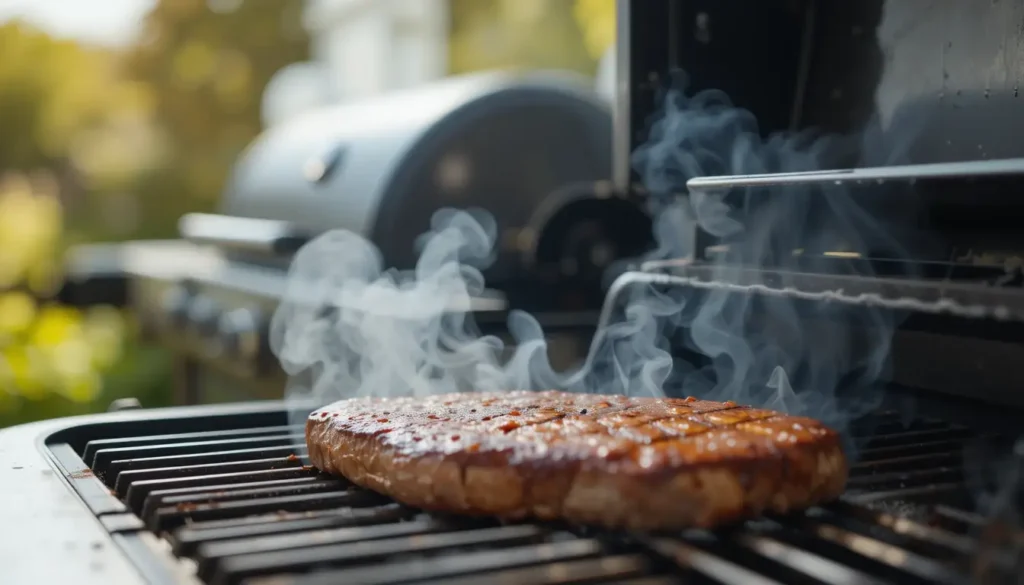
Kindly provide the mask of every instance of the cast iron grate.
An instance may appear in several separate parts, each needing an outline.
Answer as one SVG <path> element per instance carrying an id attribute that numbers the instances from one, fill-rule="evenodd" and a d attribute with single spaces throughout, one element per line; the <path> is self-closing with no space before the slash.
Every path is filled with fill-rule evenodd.
<path id="1" fill-rule="evenodd" d="M 634 584 L 711 583 L 752 585 L 780 583 L 969 583 L 978 547 L 976 536 L 987 520 L 976 512 L 963 470 L 963 446 L 978 437 L 970 429 L 929 418 L 906 423 L 895 413 L 883 413 L 855 432 L 862 446 L 844 500 L 789 517 L 761 519 L 716 532 L 693 531 L 679 535 L 615 535 L 552 525 L 516 524 L 424 514 L 303 465 L 302 429 L 285 426 L 257 426 L 173 434 L 122 436 L 89 440 L 77 450 L 68 445 L 51 445 L 51 452 L 67 469 L 82 468 L 72 482 L 112 533 L 149 536 L 145 554 L 176 559 L 177 575 L 213 585 L 260 584 L 407 583 L 630 583 Z M 988 554 L 992 582 L 1016 583 L 1016 560 L 1009 550 Z"/>

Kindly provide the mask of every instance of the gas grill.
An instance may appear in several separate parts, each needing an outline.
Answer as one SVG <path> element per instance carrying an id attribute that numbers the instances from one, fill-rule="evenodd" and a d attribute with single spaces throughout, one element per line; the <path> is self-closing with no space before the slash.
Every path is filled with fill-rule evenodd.
<path id="1" fill-rule="evenodd" d="M 511 308 L 534 311 L 568 363 L 583 356 L 594 328 L 626 319 L 623 309 L 642 291 L 658 290 L 665 298 L 720 298 L 752 309 L 749 328 L 769 337 L 795 315 L 802 330 L 828 333 L 881 312 L 894 323 L 886 375 L 871 388 L 850 385 L 835 390 L 847 398 L 868 392 L 878 402 L 844 426 L 853 457 L 848 489 L 840 500 L 782 517 L 765 517 L 716 530 L 663 534 L 612 533 L 576 526 L 444 516 L 412 509 L 309 467 L 294 405 L 275 400 L 117 412 L 36 423 L 0 431 L 0 515 L 8 524 L 0 540 L 3 582 L 275 584 L 354 583 L 739 583 L 1024 583 L 1024 403 L 1019 394 L 1024 303 L 1019 272 L 1021 203 L 1015 192 L 1024 175 L 1024 149 L 1008 129 L 1023 118 L 1013 102 L 1022 62 L 1008 56 L 1019 45 L 1024 3 L 1005 0 L 967 8 L 955 0 L 841 3 L 817 1 L 620 0 L 613 155 L 607 166 L 591 151 L 589 164 L 553 147 L 549 169 L 502 167 L 500 154 L 465 166 L 475 126 L 508 115 L 507 107 L 538 99 L 552 117 L 502 126 L 509 134 L 483 142 L 529 148 L 536 128 L 568 128 L 585 153 L 602 141 L 598 106 L 563 80 L 519 86 L 498 75 L 424 89 L 435 109 L 412 108 L 418 115 L 367 121 L 416 96 L 320 114 L 261 138 L 243 158 L 221 214 L 183 217 L 181 241 L 130 244 L 113 250 L 114 269 L 76 272 L 66 298 L 86 302 L 102 298 L 114 272 L 127 276 L 121 295 L 139 311 L 150 333 L 179 354 L 182 404 L 279 397 L 285 381 L 266 346 L 266 320 L 280 298 L 289 255 L 325 228 L 345 226 L 380 244 L 389 265 L 408 263 L 412 238 L 433 207 L 488 205 L 490 196 L 466 187 L 465 177 L 493 174 L 490 186 L 531 171 L 547 180 L 518 186 L 500 197 L 524 203 L 499 230 L 499 256 L 485 290 L 468 308 L 481 331 L 500 333 Z M 800 172 L 678 177 L 660 190 L 635 171 L 629 157 L 648 140 L 651 119 L 674 69 L 685 70 L 690 92 L 717 87 L 756 116 L 764 133 L 812 127 L 874 136 L 873 148 L 836 151 Z M 902 257 L 830 248 L 831 241 L 755 264 L 734 261 L 750 242 L 695 227 L 679 234 L 689 255 L 635 262 L 652 224 L 638 211 L 651 201 L 717 196 L 735 218 L 751 219 L 793 187 L 822 191 L 838 187 L 878 216 L 933 237 L 913 240 Z M 671 337 L 673 354 L 697 366 L 714 360 L 698 351 L 684 310 Z M 436 186 L 408 217 L 398 215 L 418 183 Z M 628 261 L 607 289 L 609 259 Z M 468 189 L 460 198 L 443 196 L 445 184 Z M 836 371 L 836 380 L 860 379 L 858 371 Z M 782 318 L 771 310 L 783 301 L 793 310 Z M 899 150 L 898 164 L 874 156 Z M 583 123 L 568 110 L 591 111 Z"/>

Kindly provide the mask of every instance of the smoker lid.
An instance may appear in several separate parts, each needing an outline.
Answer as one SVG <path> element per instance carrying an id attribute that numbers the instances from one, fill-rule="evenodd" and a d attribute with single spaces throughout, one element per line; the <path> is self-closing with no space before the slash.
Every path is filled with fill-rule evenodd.
<path id="1" fill-rule="evenodd" d="M 240 158 L 226 189 L 221 212 L 232 216 L 284 220 L 315 234 L 338 227 L 366 234 L 373 229 L 376 212 L 390 181 L 426 134 L 441 124 L 473 115 L 466 106 L 497 95 L 511 103 L 537 93 L 564 97 L 567 104 L 587 104 L 593 109 L 607 110 L 584 77 L 567 72 L 530 72 L 498 71 L 455 77 L 413 89 L 316 110 L 269 129 L 255 139 Z"/>

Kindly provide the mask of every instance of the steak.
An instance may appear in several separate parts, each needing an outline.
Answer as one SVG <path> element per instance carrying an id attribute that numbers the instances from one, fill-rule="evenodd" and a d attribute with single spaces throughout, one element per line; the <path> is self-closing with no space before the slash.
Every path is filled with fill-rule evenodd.
<path id="1" fill-rule="evenodd" d="M 385 494 L 404 504 L 427 510 L 513 519 L 532 518 L 634 530 L 705 528 L 765 513 L 783 513 L 839 497 L 849 472 L 838 434 L 817 421 L 739 405 L 693 399 L 656 399 L 557 392 L 514 391 L 503 393 L 458 393 L 419 398 L 361 398 L 340 401 L 310 414 L 305 434 L 312 463 L 326 473 L 340 475 L 360 486 Z"/>

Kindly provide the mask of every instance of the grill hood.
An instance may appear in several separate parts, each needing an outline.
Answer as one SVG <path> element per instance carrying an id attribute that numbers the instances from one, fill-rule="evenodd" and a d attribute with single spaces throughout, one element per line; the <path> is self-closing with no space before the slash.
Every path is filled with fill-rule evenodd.
<path id="1" fill-rule="evenodd" d="M 500 220 L 499 231 L 510 241 L 530 221 L 535 209 L 555 191 L 568 185 L 607 179 L 610 173 L 611 118 L 608 106 L 599 99 L 588 82 L 570 73 L 541 73 L 489 72 L 444 80 L 434 84 L 373 99 L 321 109 L 270 129 L 257 138 L 241 157 L 226 191 L 221 213 L 229 216 L 280 220 L 313 235 L 338 227 L 362 234 L 381 247 L 387 265 L 407 267 L 415 260 L 413 241 L 428 228 L 431 213 L 440 207 L 483 208 Z"/>

